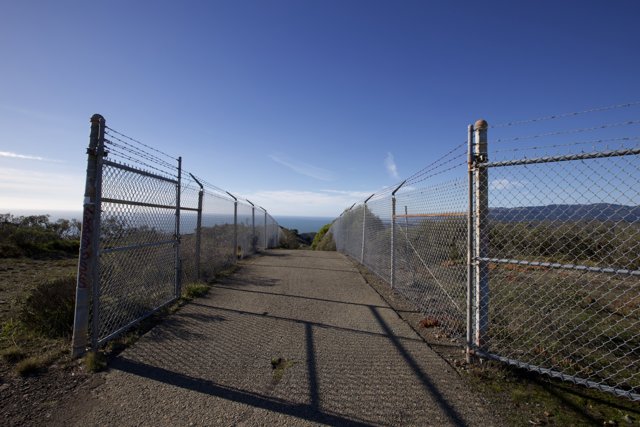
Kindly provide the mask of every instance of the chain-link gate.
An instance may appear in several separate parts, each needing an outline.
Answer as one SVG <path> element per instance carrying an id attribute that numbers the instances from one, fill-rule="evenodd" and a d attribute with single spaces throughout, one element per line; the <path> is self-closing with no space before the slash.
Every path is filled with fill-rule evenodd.
<path id="1" fill-rule="evenodd" d="M 565 380 L 640 400 L 640 212 L 638 208 L 640 173 L 640 149 L 625 147 L 618 149 L 489 162 L 486 147 L 486 125 L 476 124 L 473 161 L 474 189 L 474 253 L 475 275 L 471 298 L 475 302 L 471 348 L 477 354 Z"/>
<path id="2" fill-rule="evenodd" d="M 280 229 L 275 220 L 262 208 L 258 214 L 260 222 L 256 223 L 256 208 L 238 200 L 235 196 L 209 184 L 212 191 L 206 190 L 201 181 L 189 172 L 185 178 L 181 158 L 176 159 L 106 126 L 103 116 L 93 115 L 91 128 L 76 299 L 73 342 L 73 355 L 83 354 L 88 343 L 94 350 L 142 320 L 180 297 L 182 284 L 214 277 L 217 273 L 235 263 L 237 259 L 278 245 Z"/>
<path id="3" fill-rule="evenodd" d="M 624 135 L 623 129 L 640 124 L 639 120 L 619 120 L 612 123 L 566 130 L 561 128 L 533 135 L 497 139 L 497 149 L 489 150 L 488 123 L 481 121 L 469 127 L 468 140 L 398 185 L 378 193 L 344 211 L 330 228 L 338 249 L 363 264 L 415 304 L 426 316 L 426 321 L 467 347 L 467 355 L 488 358 L 640 401 L 640 146 L 640 137 Z M 621 105 L 494 126 L 504 128 L 595 113 L 612 114 L 614 110 L 638 105 Z M 594 139 L 571 141 L 553 139 L 586 132 L 597 133 Z M 504 150 L 505 142 L 519 144 Z"/>

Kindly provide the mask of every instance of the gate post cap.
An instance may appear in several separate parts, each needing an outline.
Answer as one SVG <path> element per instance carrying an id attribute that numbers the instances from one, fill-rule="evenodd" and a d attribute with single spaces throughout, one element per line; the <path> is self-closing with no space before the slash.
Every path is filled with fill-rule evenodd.
<path id="1" fill-rule="evenodd" d="M 97 114 L 93 114 L 90 120 L 91 123 L 95 123 L 97 122 L 104 121 L 104 117 L 102 115 L 95 113 Z"/>
<path id="2" fill-rule="evenodd" d="M 488 128 L 488 124 L 486 120 L 482 119 L 478 120 L 477 120 L 474 125 L 474 130 L 484 130 Z"/>

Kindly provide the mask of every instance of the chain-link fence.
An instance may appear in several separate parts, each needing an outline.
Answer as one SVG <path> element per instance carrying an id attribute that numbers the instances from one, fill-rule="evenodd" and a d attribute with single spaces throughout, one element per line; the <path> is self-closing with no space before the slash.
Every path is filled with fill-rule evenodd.
<path id="1" fill-rule="evenodd" d="M 279 245 L 280 228 L 277 223 L 265 210 L 239 200 L 234 196 L 184 171 L 181 158 L 176 159 L 106 126 L 103 118 L 96 114 L 92 119 L 79 266 L 73 341 L 74 354 L 85 352 L 88 340 L 94 349 L 131 327 L 141 320 L 180 297 L 182 283 L 209 279 L 235 263 L 237 259 Z"/>
<path id="2" fill-rule="evenodd" d="M 437 327 L 466 346 L 469 356 L 489 358 L 635 400 L 640 400 L 640 155 L 639 136 L 629 134 L 640 122 L 631 118 L 567 129 L 556 123 L 560 120 L 579 120 L 583 114 L 610 115 L 616 110 L 639 106 L 635 103 L 494 126 L 502 137 L 490 143 L 488 125 L 481 120 L 470 130 L 466 153 L 462 144 L 394 188 L 379 193 L 348 209 L 334 223 L 331 230 L 338 249 L 362 263 L 410 300 L 425 314 L 428 325 Z M 516 126 L 548 124 L 546 131 L 524 136 L 514 135 Z M 580 133 L 590 133 L 590 139 L 567 140 Z"/>

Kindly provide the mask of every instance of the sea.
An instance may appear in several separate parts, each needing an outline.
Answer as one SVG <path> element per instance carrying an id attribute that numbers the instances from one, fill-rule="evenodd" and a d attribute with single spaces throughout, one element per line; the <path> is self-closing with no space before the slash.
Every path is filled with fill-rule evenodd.
<path id="1" fill-rule="evenodd" d="M 290 229 L 296 229 L 300 233 L 307 233 L 316 232 L 324 225 L 332 222 L 336 218 L 330 217 L 296 216 L 283 216 L 277 215 L 273 216 L 280 226 Z M 50 220 L 55 221 L 59 219 L 73 219 L 82 220 L 82 213 L 80 210 L 76 211 L 51 211 L 29 210 L 12 210 L 8 212 L 0 212 L 1 213 L 10 213 L 16 216 L 27 215 L 50 215 Z M 249 223 L 250 219 L 248 218 L 239 218 L 239 222 L 244 222 Z M 229 222 L 229 217 L 225 219 Z M 215 223 L 219 221 L 211 221 Z"/>
<path id="2" fill-rule="evenodd" d="M 332 222 L 336 219 L 332 217 L 317 217 L 295 216 L 274 216 L 274 219 L 278 222 L 280 226 L 290 229 L 296 229 L 300 233 L 305 233 L 318 232 L 321 227 Z"/>

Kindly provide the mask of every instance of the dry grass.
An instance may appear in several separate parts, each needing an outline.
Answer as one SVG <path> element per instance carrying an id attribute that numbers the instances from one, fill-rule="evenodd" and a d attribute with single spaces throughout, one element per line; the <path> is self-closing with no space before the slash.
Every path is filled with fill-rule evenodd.
<path id="1" fill-rule="evenodd" d="M 73 258 L 57 260 L 35 260 L 20 258 L 16 259 L 0 259 L 0 355 L 0 373 L 7 373 L 12 370 L 21 375 L 33 374 L 42 370 L 68 350 L 68 337 L 48 337 L 33 329 L 23 323 L 21 312 L 24 306 L 22 305 L 36 289 L 44 284 L 74 275 L 77 267 L 77 259 Z"/>

